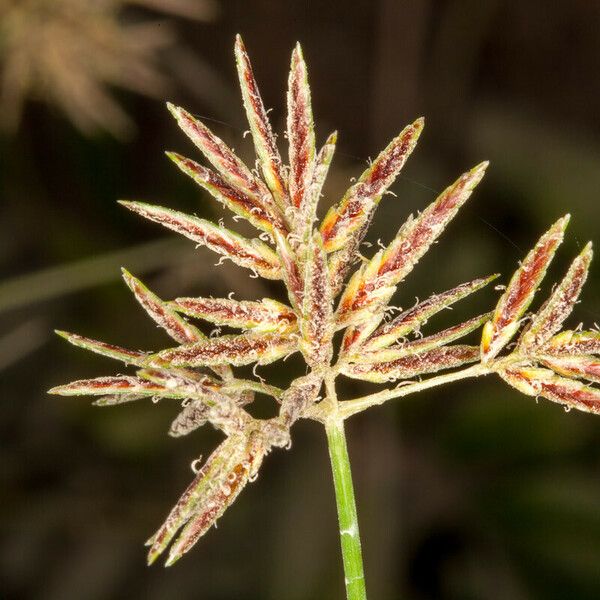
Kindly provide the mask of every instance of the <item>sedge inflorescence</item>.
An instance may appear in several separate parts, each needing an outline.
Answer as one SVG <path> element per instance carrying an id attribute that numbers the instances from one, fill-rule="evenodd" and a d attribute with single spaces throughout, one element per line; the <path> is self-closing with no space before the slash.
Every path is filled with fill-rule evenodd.
<path id="1" fill-rule="evenodd" d="M 591 243 L 586 246 L 536 315 L 526 313 L 562 238 L 569 216 L 559 219 L 525 257 L 502 294 L 494 310 L 435 333 L 410 337 L 432 316 L 489 284 L 496 276 L 481 277 L 429 297 L 390 320 L 385 318 L 397 288 L 443 231 L 482 179 L 488 163 L 482 163 L 464 173 L 422 212 L 403 223 L 394 239 L 368 259 L 358 252 L 377 207 L 412 152 L 424 126 L 420 118 L 399 133 L 319 222 L 316 210 L 338 137 L 333 132 L 317 150 L 305 60 L 298 44 L 292 54 L 287 97 L 288 166 L 283 163 L 242 39 L 237 37 L 235 53 L 242 96 L 258 161 L 258 171 L 248 168 L 223 141 L 185 110 L 169 104 L 169 110 L 212 168 L 175 153 L 167 153 L 177 166 L 223 205 L 258 229 L 261 235 L 253 240 L 209 221 L 163 207 L 137 202 L 121 202 L 129 210 L 179 233 L 264 278 L 281 281 L 287 293 L 287 304 L 268 298 L 257 300 L 193 297 L 164 301 L 126 270 L 124 280 L 146 312 L 176 343 L 158 353 L 134 351 L 69 333 L 58 332 L 73 344 L 134 366 L 135 374 L 82 380 L 53 388 L 52 394 L 100 396 L 94 404 L 105 406 L 146 398 L 170 398 L 182 403 L 168 433 L 182 437 L 208 422 L 224 434 L 224 440 L 197 470 L 195 478 L 150 541 L 149 563 L 170 547 L 167 564 L 177 561 L 215 523 L 248 482 L 254 479 L 270 450 L 289 446 L 291 426 L 301 417 L 326 423 L 333 419 L 342 420 L 375 404 L 457 379 L 495 373 L 517 390 L 589 412 L 600 412 L 600 390 L 592 385 L 600 381 L 600 332 L 593 330 L 560 331 L 578 298 L 592 258 Z M 283 391 L 258 379 L 239 378 L 236 366 L 271 363 L 298 351 L 309 368 Z M 363 398 L 339 401 L 332 390 L 337 376 L 397 385 Z M 267 394 L 279 403 L 276 417 L 257 419 L 246 410 L 256 394 Z M 192 322 L 197 319 L 242 330 L 236 334 L 207 337 Z M 480 344 L 454 343 L 482 327 Z M 516 345 L 506 350 L 521 329 Z M 335 333 L 340 331 L 341 342 L 334 344 Z"/>

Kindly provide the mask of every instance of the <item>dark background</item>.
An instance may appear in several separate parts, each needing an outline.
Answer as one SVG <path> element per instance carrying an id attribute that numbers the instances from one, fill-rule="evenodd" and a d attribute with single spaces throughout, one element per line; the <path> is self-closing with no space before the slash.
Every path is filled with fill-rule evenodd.
<path id="1" fill-rule="evenodd" d="M 588 238 L 598 242 L 600 179 L 600 3 L 587 0 L 308 1 L 222 0 L 216 17 L 208 23 L 161 16 L 139 7 L 127 7 L 118 14 L 123 23 L 141 21 L 174 28 L 175 42 L 160 55 L 160 68 L 172 83 L 157 99 L 116 90 L 115 94 L 136 128 L 118 139 L 104 132 L 82 132 L 40 94 L 26 104 L 20 125 L 0 138 L 0 594 L 1 598 L 88 599 L 136 598 L 271 599 L 343 598 L 343 580 L 324 432 L 311 421 L 297 424 L 292 451 L 271 454 L 259 476 L 213 530 L 175 568 L 145 567 L 144 540 L 156 529 L 191 477 L 190 462 L 217 444 L 218 434 L 206 427 L 181 440 L 165 435 L 176 407 L 142 402 L 112 409 L 93 408 L 86 399 L 48 397 L 47 388 L 73 379 L 116 372 L 110 361 L 70 347 L 50 333 L 56 327 L 136 348 L 158 349 L 170 344 L 144 315 L 119 278 L 119 266 L 127 266 L 165 297 L 236 293 L 250 299 L 265 291 L 235 266 L 213 269 L 214 257 L 116 206 L 116 198 L 138 198 L 220 219 L 220 207 L 169 164 L 162 151 L 170 148 L 198 157 L 163 106 L 167 98 L 210 120 L 214 130 L 252 162 L 237 86 L 232 50 L 235 32 L 243 33 L 267 105 L 278 130 L 282 132 L 289 52 L 300 39 L 308 62 L 319 142 L 333 129 L 340 130 L 340 141 L 324 202 L 329 205 L 401 127 L 424 114 L 427 124 L 419 146 L 379 210 L 370 238 L 389 240 L 408 213 L 423 208 L 457 175 L 486 158 L 492 161 L 487 176 L 467 206 L 401 289 L 403 303 L 498 270 L 506 280 L 537 237 L 565 211 L 573 215 L 567 238 L 544 286 L 545 294 Z M 481 380 L 426 393 L 371 410 L 348 423 L 370 598 L 377 599 L 590 599 L 600 597 L 600 420 L 519 395 L 498 380 Z M 600 271 L 596 263 L 571 324 L 600 322 Z M 489 309 L 499 294 L 490 288 L 444 317 L 448 322 Z M 367 389 L 357 384 L 344 388 L 350 398 Z"/>

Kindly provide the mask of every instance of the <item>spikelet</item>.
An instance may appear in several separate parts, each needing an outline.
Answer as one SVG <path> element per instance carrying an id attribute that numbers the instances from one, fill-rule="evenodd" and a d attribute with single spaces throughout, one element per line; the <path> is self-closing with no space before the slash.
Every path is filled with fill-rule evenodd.
<path id="1" fill-rule="evenodd" d="M 486 313 L 432 335 L 424 337 L 411 342 L 407 342 L 372 351 L 364 351 L 348 356 L 348 361 L 361 363 L 372 362 L 391 361 L 408 355 L 422 352 L 431 349 L 446 345 L 468 335 L 490 319 L 491 313 Z"/>
<path id="2" fill-rule="evenodd" d="M 544 354 L 557 355 L 600 354 L 600 331 L 580 331 L 566 330 L 554 336 L 544 345 L 543 350 Z"/>
<path id="3" fill-rule="evenodd" d="M 535 246 L 524 259 L 520 267 L 513 276 L 497 305 L 492 319 L 484 328 L 481 345 L 482 358 L 485 362 L 493 359 L 512 338 L 521 325 L 520 319 L 531 303 L 535 293 L 546 273 L 548 266 L 552 260 L 557 248 L 563 240 L 563 235 L 569 220 L 569 214 L 556 222 L 540 239 Z"/>
<path id="4" fill-rule="evenodd" d="M 334 333 L 333 318 L 333 299 L 329 276 L 327 258 L 319 232 L 315 231 L 307 255 L 301 325 L 301 338 L 300 347 L 309 365 L 313 367 L 320 365 L 327 365 L 331 361 L 333 348 L 331 342 Z"/>
<path id="5" fill-rule="evenodd" d="M 338 205 L 331 208 L 325 217 L 320 228 L 325 249 L 328 253 L 340 249 L 347 244 L 355 249 L 364 236 L 376 208 L 383 194 L 392 184 L 414 148 L 424 125 L 423 119 L 419 119 L 408 126 L 390 143 L 364 172 L 359 179 L 346 193 Z"/>
<path id="6" fill-rule="evenodd" d="M 167 152 L 167 156 L 177 165 L 179 169 L 190 177 L 199 185 L 207 191 L 218 201 L 238 215 L 246 219 L 256 227 L 270 233 L 275 229 L 286 232 L 287 228 L 279 211 L 273 209 L 269 212 L 260 199 L 248 193 L 232 187 L 217 174 L 192 160 L 184 157 L 174 152 Z"/>
<path id="7" fill-rule="evenodd" d="M 115 345 L 91 339 L 77 334 L 56 330 L 57 334 L 72 344 L 79 347 L 101 355 L 121 361 L 127 364 L 139 366 L 143 366 L 147 364 L 148 354 L 140 351 L 131 350 Z"/>
<path id="8" fill-rule="evenodd" d="M 564 278 L 554 291 L 544 306 L 535 316 L 519 341 L 519 350 L 529 352 L 544 345 L 561 327 L 564 321 L 572 311 L 586 281 L 593 254 L 590 242 L 573 262 Z"/>
<path id="9" fill-rule="evenodd" d="M 75 381 L 65 385 L 55 387 L 50 390 L 50 393 L 66 396 L 78 395 L 134 394 L 136 395 L 151 396 L 166 390 L 163 386 L 136 377 L 128 376 L 109 376 L 83 380 Z M 187 397 L 188 392 L 182 396 L 176 392 L 173 397 Z"/>
<path id="10" fill-rule="evenodd" d="M 268 449 L 262 437 L 253 430 L 250 434 L 242 433 L 230 436 L 216 449 L 203 466 L 194 480 L 178 501 L 163 525 L 151 539 L 149 544 L 148 563 L 152 564 L 167 547 L 180 529 L 182 530 L 170 550 L 167 565 L 171 565 L 192 547 L 199 538 L 214 524 L 258 470 Z"/>
<path id="11" fill-rule="evenodd" d="M 310 91 L 308 84 L 306 64 L 304 60 L 301 47 L 298 43 L 292 54 L 288 88 L 287 103 L 288 107 L 287 130 L 289 145 L 289 190 L 290 202 L 294 208 L 301 211 L 304 204 L 310 201 L 311 185 L 315 168 L 315 138 Z"/>
<path id="12" fill-rule="evenodd" d="M 297 315 L 286 305 L 266 297 L 261 302 L 251 301 L 239 301 L 227 298 L 177 298 L 171 304 L 173 309 L 195 318 L 203 319 L 217 325 L 256 330 L 265 332 L 274 331 L 284 332 L 296 329 Z"/>
<path id="13" fill-rule="evenodd" d="M 378 362 L 348 364 L 343 367 L 342 373 L 349 377 L 379 383 L 383 382 L 409 379 L 420 375 L 460 366 L 466 363 L 478 361 L 477 347 L 473 346 L 455 345 L 457 346 L 444 346 L 414 354 L 410 353 L 400 358 Z"/>
<path id="14" fill-rule="evenodd" d="M 283 279 L 287 289 L 289 299 L 292 306 L 298 312 L 302 305 L 304 293 L 304 284 L 302 276 L 302 264 L 298 261 L 298 256 L 289 241 L 289 238 L 275 232 L 275 238 L 277 246 L 277 252 L 279 260 L 282 266 L 281 270 Z"/>
<path id="15" fill-rule="evenodd" d="M 276 145 L 275 139 L 253 72 L 249 57 L 240 35 L 236 36 L 235 52 L 236 62 L 243 101 L 261 170 L 267 185 L 271 191 L 277 204 L 283 212 L 290 206 L 286 178 L 284 174 L 282 161 Z"/>
<path id="16" fill-rule="evenodd" d="M 257 239 L 250 240 L 221 226 L 215 225 L 209 221 L 165 208 L 139 202 L 121 201 L 124 206 L 146 218 L 162 225 L 185 236 L 199 244 L 205 245 L 212 250 L 239 265 L 249 268 L 263 277 L 270 279 L 281 279 L 281 265 L 275 253 L 265 244 Z"/>
<path id="17" fill-rule="evenodd" d="M 363 350 L 375 350 L 386 347 L 397 341 L 400 337 L 405 336 L 415 331 L 419 331 L 420 327 L 430 318 L 439 312 L 487 285 L 487 284 L 497 278 L 497 274 L 489 277 L 477 279 L 460 285 L 448 291 L 432 296 L 410 309 L 403 312 L 391 321 L 380 326 L 362 345 Z"/>
<path id="18" fill-rule="evenodd" d="M 583 355 L 577 356 L 542 356 L 540 358 L 541 363 L 561 375 L 572 378 L 581 378 L 586 379 L 593 383 L 600 383 L 600 359 L 596 357 Z"/>
<path id="19" fill-rule="evenodd" d="M 152 319 L 172 337 L 176 341 L 180 343 L 191 343 L 198 341 L 204 337 L 202 333 L 196 328 L 188 323 L 153 293 L 138 279 L 134 277 L 126 270 L 122 268 L 123 278 L 128 286 L 134 294 L 136 298 Z"/>
<path id="20" fill-rule="evenodd" d="M 253 334 L 229 335 L 208 339 L 195 343 L 161 351 L 150 359 L 150 364 L 160 365 L 166 363 L 179 367 L 195 367 L 215 365 L 225 363 L 235 366 L 240 366 L 253 363 L 267 364 L 297 350 L 298 344 L 296 336 L 270 333 L 271 334 Z"/>
<path id="21" fill-rule="evenodd" d="M 540 396 L 563 405 L 568 409 L 574 408 L 586 412 L 600 414 L 600 390 L 577 381 L 559 376 L 548 369 L 536 368 L 517 367 L 502 370 L 499 374 L 505 381 L 526 395 L 535 396 Z"/>
<path id="22" fill-rule="evenodd" d="M 333 132 L 327 139 L 316 158 L 309 189 L 304 195 L 304 200 L 296 212 L 295 232 L 304 245 L 307 246 L 309 242 L 317 216 L 317 207 L 335 150 L 337 139 L 337 132 Z"/>

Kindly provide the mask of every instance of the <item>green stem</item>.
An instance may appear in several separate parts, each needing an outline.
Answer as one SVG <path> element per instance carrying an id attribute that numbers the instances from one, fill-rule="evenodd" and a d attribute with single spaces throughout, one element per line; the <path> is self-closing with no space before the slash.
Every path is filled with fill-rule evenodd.
<path id="1" fill-rule="evenodd" d="M 347 599 L 352 600 L 366 600 L 366 591 L 356 506 L 355 501 L 349 457 L 346 442 L 343 419 L 331 418 L 326 422 L 326 430 L 334 484 L 339 524 L 341 547 L 342 551 Z"/>
<path id="2" fill-rule="evenodd" d="M 494 368 L 481 364 L 477 364 L 459 371 L 453 372 L 416 382 L 404 382 L 394 388 L 383 390 L 383 391 L 358 398 L 342 402 L 339 410 L 339 414 L 342 419 L 346 419 L 373 406 L 382 404 L 387 401 L 429 389 L 437 386 L 446 384 L 472 377 L 477 377 L 486 375 L 494 372 Z M 496 369 L 500 363 L 500 359 L 494 363 Z"/>

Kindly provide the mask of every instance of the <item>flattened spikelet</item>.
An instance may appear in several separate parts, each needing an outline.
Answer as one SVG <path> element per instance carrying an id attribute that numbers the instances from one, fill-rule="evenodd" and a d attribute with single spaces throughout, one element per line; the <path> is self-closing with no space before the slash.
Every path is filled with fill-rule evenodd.
<path id="1" fill-rule="evenodd" d="M 478 361 L 478 347 L 472 346 L 455 345 L 457 346 L 445 346 L 429 350 L 416 354 L 411 354 L 394 360 L 371 363 L 355 363 L 343 365 L 342 373 L 349 377 L 377 383 L 409 379 L 418 375 L 436 372 L 441 370 L 458 367 L 466 363 Z"/>
<path id="2" fill-rule="evenodd" d="M 209 221 L 166 208 L 139 202 L 119 201 L 122 205 L 148 219 L 164 226 L 185 236 L 199 244 L 205 245 L 212 250 L 239 265 L 251 269 L 267 279 L 281 279 L 281 268 L 279 260 L 273 251 L 265 244 L 259 240 L 246 238 L 221 226 L 217 226 Z"/>
<path id="3" fill-rule="evenodd" d="M 214 166 L 225 181 L 245 194 L 257 205 L 271 202 L 267 208 L 277 214 L 266 186 L 261 180 L 254 176 L 250 170 L 222 140 L 216 136 L 202 123 L 185 110 L 167 102 L 168 109 L 173 115 L 184 132 L 202 153 L 209 162 Z"/>
<path id="4" fill-rule="evenodd" d="M 416 144 L 424 124 L 423 118 L 406 127 L 381 153 L 363 173 L 359 179 L 346 193 L 338 205 L 332 207 L 323 220 L 321 230 L 324 246 L 327 252 L 339 250 L 347 243 L 354 251 L 364 236 L 381 197 L 394 181 Z"/>
<path id="5" fill-rule="evenodd" d="M 170 551 L 166 565 L 171 565 L 190 549 L 200 536 L 210 528 L 234 500 L 253 474 L 258 470 L 266 451 L 259 436 L 252 434 L 248 437 L 244 434 L 237 434 L 226 439 L 207 460 L 195 479 L 180 498 L 163 525 L 151 539 L 147 563 L 152 564 L 167 547 L 179 530 L 184 527 Z"/>
<path id="6" fill-rule="evenodd" d="M 127 364 L 142 366 L 147 363 L 148 354 L 140 351 L 131 350 L 115 345 L 99 341 L 76 334 L 58 330 L 55 330 L 57 334 L 62 337 L 70 343 L 74 345 L 107 357 L 119 360 Z"/>
<path id="7" fill-rule="evenodd" d="M 245 329 L 254 329 L 262 331 L 284 331 L 296 329 L 296 316 L 290 307 L 271 299 L 266 298 L 259 302 L 255 301 L 240 301 L 227 298 L 178 298 L 171 303 L 173 309 L 193 317 L 200 318 L 220 326 L 238 327 Z"/>
<path id="8" fill-rule="evenodd" d="M 491 313 L 486 313 L 460 324 L 453 326 L 435 334 L 412 341 L 372 351 L 362 351 L 349 357 L 349 359 L 355 362 L 374 362 L 391 361 L 412 354 L 416 354 L 434 348 L 446 345 L 463 337 L 476 330 L 491 317 Z"/>
<path id="9" fill-rule="evenodd" d="M 573 408 L 586 412 L 600 414 L 600 390 L 589 386 L 577 381 L 559 376 L 548 369 L 519 367 L 505 369 L 499 372 L 500 376 L 508 383 L 526 395 L 535 396 L 540 396 L 563 405 L 568 409 Z"/>
<path id="10" fill-rule="evenodd" d="M 495 357 L 510 340 L 519 328 L 521 318 L 531 303 L 535 293 L 544 277 L 558 247 L 562 241 L 564 233 L 569 220 L 569 214 L 555 223 L 540 239 L 535 246 L 524 259 L 520 267 L 513 276 L 497 305 L 492 320 L 484 327 L 481 345 L 483 361 L 488 361 Z"/>
<path id="11" fill-rule="evenodd" d="M 287 97 L 288 110 L 287 129 L 289 145 L 289 163 L 290 167 L 289 180 L 289 189 L 290 199 L 293 207 L 299 209 L 309 200 L 311 184 L 315 167 L 315 137 L 311 101 L 310 89 L 308 85 L 307 71 L 300 45 L 298 43 L 292 54 Z"/>
<path id="12" fill-rule="evenodd" d="M 540 362 L 562 376 L 573 378 L 581 378 L 586 379 L 593 383 L 600 383 L 600 359 L 596 357 L 581 355 L 579 356 L 540 356 Z"/>
<path id="13" fill-rule="evenodd" d="M 304 284 L 301 269 L 301 265 L 297 259 L 297 255 L 289 242 L 288 238 L 276 232 L 275 237 L 278 257 L 282 267 L 281 271 L 283 279 L 287 289 L 289 299 L 293 307 L 300 313 L 304 294 Z"/>
<path id="14" fill-rule="evenodd" d="M 417 304 L 412 308 L 403 312 L 391 321 L 381 326 L 366 340 L 362 346 L 365 350 L 375 350 L 389 346 L 401 337 L 418 330 L 423 323 L 442 310 L 480 289 L 499 276 L 494 275 L 489 277 L 477 279 L 460 285 L 450 290 L 433 296 Z"/>
<path id="15" fill-rule="evenodd" d="M 568 330 L 560 333 L 552 338 L 544 345 L 543 350 L 544 354 L 559 355 L 600 354 L 600 331 L 576 331 Z"/>
<path id="16" fill-rule="evenodd" d="M 243 101 L 260 167 L 266 182 L 280 208 L 284 211 L 290 205 L 287 190 L 286 180 L 283 173 L 282 162 L 271 126 L 255 79 L 250 61 L 243 40 L 240 35 L 236 36 L 235 52 L 236 62 Z"/>
<path id="17" fill-rule="evenodd" d="M 156 361 L 160 364 L 166 363 L 173 366 L 194 367 L 226 363 L 235 366 L 240 366 L 254 363 L 267 364 L 297 350 L 298 343 L 296 337 L 290 335 L 272 334 L 254 334 L 248 333 L 240 335 L 229 335 L 207 339 L 197 343 L 164 350 L 152 357 L 151 362 Z"/>
<path id="18" fill-rule="evenodd" d="M 333 132 L 327 139 L 325 143 L 317 155 L 308 192 L 304 196 L 304 200 L 300 206 L 296 214 L 296 225 L 295 229 L 299 238 L 304 244 L 308 244 L 312 233 L 314 223 L 317 217 L 317 207 L 335 150 L 337 139 L 337 132 Z"/>
<path id="19" fill-rule="evenodd" d="M 205 337 L 204 335 L 193 326 L 186 321 L 146 287 L 140 280 L 134 277 L 126 270 L 122 269 L 123 278 L 128 286 L 135 296 L 138 301 L 152 319 L 172 337 L 176 341 L 180 343 L 192 343 Z"/>
<path id="20" fill-rule="evenodd" d="M 270 233 L 275 229 L 287 233 L 287 228 L 279 211 L 265 206 L 265 199 L 235 188 L 231 186 L 218 175 L 209 169 L 197 163 L 174 152 L 167 152 L 167 156 L 186 174 L 207 191 L 219 202 L 236 214 L 246 219 L 256 227 Z"/>
<path id="21" fill-rule="evenodd" d="M 333 300 L 328 269 L 327 256 L 324 250 L 319 232 L 315 231 L 307 256 L 301 328 L 302 339 L 301 348 L 309 365 L 313 366 L 330 364 L 332 356 L 332 349 L 331 339 L 334 333 L 333 320 Z"/>
<path id="22" fill-rule="evenodd" d="M 166 390 L 163 386 L 143 379 L 131 376 L 109 376 L 75 381 L 68 384 L 52 388 L 49 393 L 66 396 L 81 395 L 133 394 L 138 395 L 151 396 L 160 394 Z M 175 397 L 182 397 L 180 393 Z M 187 397 L 186 393 L 183 397 Z"/>
<path id="23" fill-rule="evenodd" d="M 590 242 L 580 254 L 575 258 L 563 280 L 552 293 L 549 299 L 539 312 L 533 317 L 530 325 L 524 333 L 519 342 L 519 349 L 526 352 L 533 350 L 542 346 L 560 329 L 566 318 L 570 315 L 586 281 L 593 254 Z"/>

